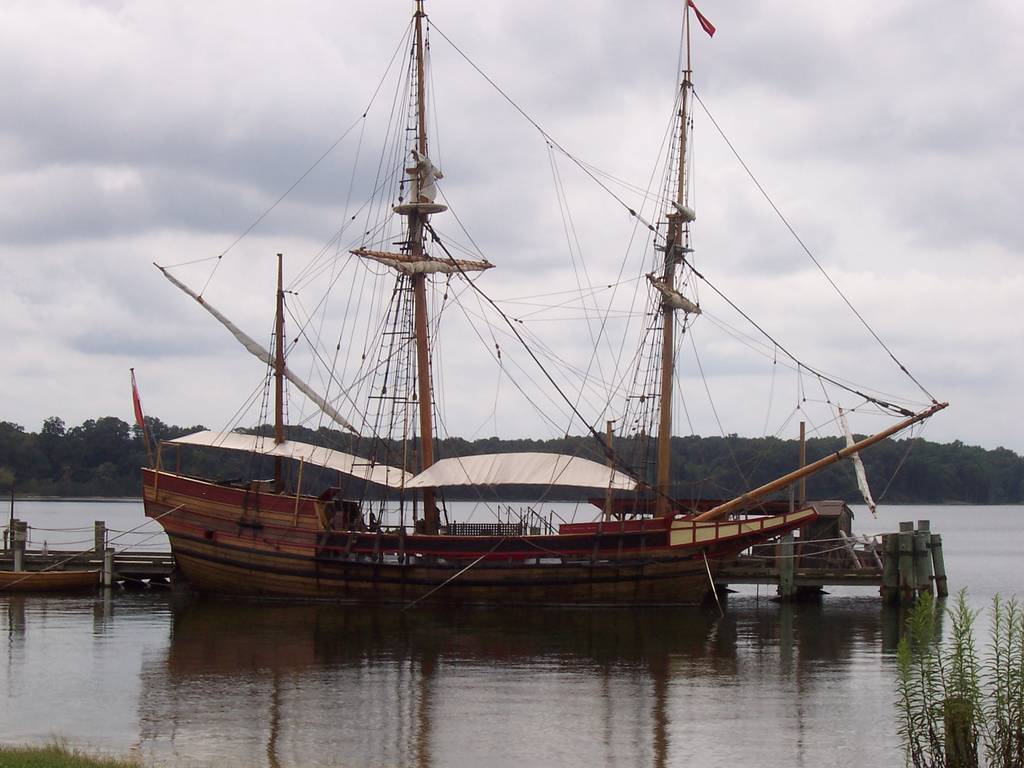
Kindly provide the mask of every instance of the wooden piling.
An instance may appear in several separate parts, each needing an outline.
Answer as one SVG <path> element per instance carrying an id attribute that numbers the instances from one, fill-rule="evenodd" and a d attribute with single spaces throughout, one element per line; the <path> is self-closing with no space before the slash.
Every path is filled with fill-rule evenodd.
<path id="1" fill-rule="evenodd" d="M 106 548 L 106 534 L 105 521 L 99 520 L 94 521 L 94 552 L 98 554 L 103 553 Z"/>
<path id="2" fill-rule="evenodd" d="M 916 593 L 916 572 L 914 566 L 914 539 L 913 524 L 901 522 L 898 537 L 898 563 L 900 594 L 901 601 L 905 603 L 913 603 Z"/>
<path id="3" fill-rule="evenodd" d="M 781 600 L 791 600 L 795 593 L 795 570 L 794 545 L 794 537 L 792 531 L 782 536 L 780 547 L 780 555 L 778 559 L 779 579 L 778 594 Z"/>
<path id="4" fill-rule="evenodd" d="M 799 430 L 799 465 L 801 469 L 806 465 L 806 423 L 801 420 Z M 806 506 L 807 499 L 806 490 L 806 477 L 799 479 L 799 495 L 798 493 L 799 508 L 802 509 Z"/>
<path id="5" fill-rule="evenodd" d="M 930 534 L 927 521 L 920 521 L 919 526 L 924 523 L 924 529 L 919 528 L 914 534 L 914 562 L 916 587 L 919 595 L 928 594 L 933 594 L 932 568 L 932 558 L 930 550 Z"/>
<path id="6" fill-rule="evenodd" d="M 24 558 L 27 539 L 27 522 L 15 519 L 11 519 L 10 528 L 11 545 L 13 553 L 13 567 L 15 572 L 20 572 L 24 570 Z"/>
<path id="7" fill-rule="evenodd" d="M 900 597 L 899 570 L 898 566 L 899 554 L 899 542 L 896 534 L 884 534 L 882 538 L 883 553 L 882 570 L 882 582 L 881 595 L 884 602 L 888 604 L 898 603 Z"/>
<path id="8" fill-rule="evenodd" d="M 114 548 L 105 548 L 103 554 L 103 565 L 102 574 L 103 586 L 108 588 L 112 586 L 113 582 L 113 574 L 114 552 Z"/>
<path id="9" fill-rule="evenodd" d="M 936 593 L 939 598 L 944 598 L 949 596 L 942 544 L 942 538 L 940 534 L 932 533 L 930 539 L 930 546 L 934 575 Z"/>
<path id="10" fill-rule="evenodd" d="M 945 765 L 948 768 L 977 768 L 979 764 L 977 745 L 977 735 L 973 726 L 974 720 L 973 706 L 969 700 L 961 698 L 948 698 L 943 705 L 944 727 Z"/>

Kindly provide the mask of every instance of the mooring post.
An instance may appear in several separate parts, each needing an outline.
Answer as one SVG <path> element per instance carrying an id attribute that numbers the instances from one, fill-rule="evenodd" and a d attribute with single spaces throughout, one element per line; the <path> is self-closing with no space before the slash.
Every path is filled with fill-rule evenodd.
<path id="1" fill-rule="evenodd" d="M 13 552 L 14 563 L 13 567 L 15 572 L 20 572 L 24 570 L 24 559 L 27 536 L 27 522 L 12 518 L 10 526 L 11 545 Z"/>
<path id="2" fill-rule="evenodd" d="M 898 570 L 899 548 L 898 538 L 896 534 L 883 534 L 882 539 L 883 552 L 882 569 L 882 598 L 885 603 L 895 603 L 899 601 L 900 592 Z"/>
<path id="3" fill-rule="evenodd" d="M 106 534 L 105 521 L 99 520 L 94 521 L 94 551 L 97 555 L 103 553 L 106 548 Z"/>
<path id="4" fill-rule="evenodd" d="M 915 578 L 918 594 L 933 594 L 932 563 L 932 556 L 930 550 L 930 521 L 919 519 L 914 537 Z"/>
<path id="5" fill-rule="evenodd" d="M 936 593 L 939 598 L 944 598 L 949 596 L 942 544 L 942 539 L 940 534 L 934 533 L 931 536 L 930 545 L 934 574 Z"/>
<path id="6" fill-rule="evenodd" d="M 778 594 L 782 600 L 791 600 L 795 593 L 794 579 L 795 575 L 794 540 L 793 532 L 785 534 L 781 540 L 778 562 L 779 579 Z"/>
<path id="7" fill-rule="evenodd" d="M 916 572 L 914 566 L 914 534 L 912 522 L 900 522 L 900 531 L 898 535 L 898 562 L 900 593 L 901 602 L 908 603 L 913 602 L 916 592 Z"/>
<path id="8" fill-rule="evenodd" d="M 114 548 L 105 548 L 103 552 L 103 570 L 102 572 L 103 586 L 108 588 L 112 586 L 113 582 Z"/>

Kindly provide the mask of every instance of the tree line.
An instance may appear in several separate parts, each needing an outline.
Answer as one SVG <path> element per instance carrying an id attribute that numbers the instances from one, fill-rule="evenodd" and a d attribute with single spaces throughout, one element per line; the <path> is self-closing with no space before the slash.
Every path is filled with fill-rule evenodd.
<path id="1" fill-rule="evenodd" d="M 140 468 L 148 463 L 140 428 L 108 415 L 69 428 L 60 417 L 46 418 L 38 432 L 28 432 L 18 424 L 0 420 L 0 490 L 6 492 L 12 483 L 19 495 L 64 496 L 140 496 Z M 984 449 L 956 441 L 945 444 L 919 439 L 889 439 L 861 454 L 875 497 L 881 503 L 911 503 L 1024 504 L 1024 458 L 1006 448 Z M 748 438 L 731 435 L 724 437 L 673 437 L 673 497 L 689 499 L 730 498 L 771 480 L 798 466 L 798 442 L 771 437 Z M 586 435 L 544 440 L 487 438 L 470 441 L 455 437 L 438 441 L 438 456 L 521 451 L 569 453 L 605 462 L 605 454 L 597 439 Z M 269 462 L 243 454 L 199 448 L 185 448 L 184 472 L 225 481 L 267 476 Z M 332 447 L 398 465 L 399 446 L 379 441 L 372 442 L 334 430 L 289 427 L 288 438 Z M 807 480 L 807 498 L 861 500 L 852 466 L 845 460 Z M 649 479 L 653 468 L 633 457 L 649 455 L 643 438 L 616 439 L 616 454 Z M 147 416 L 147 423 L 154 440 L 166 440 L 203 429 L 200 425 L 181 427 Z M 845 442 L 838 438 L 809 438 L 806 447 L 808 463 L 842 448 Z M 505 500 L 536 498 L 538 489 L 506 487 L 500 492 Z M 544 492 L 548 500 L 578 498 L 578 492 L 561 489 Z M 332 477 L 316 478 L 307 467 L 303 489 L 312 489 L 317 482 L 334 482 Z M 446 495 L 451 499 L 475 497 L 474 489 L 449 489 Z M 271 427 L 264 425 L 247 431 L 271 435 Z"/>

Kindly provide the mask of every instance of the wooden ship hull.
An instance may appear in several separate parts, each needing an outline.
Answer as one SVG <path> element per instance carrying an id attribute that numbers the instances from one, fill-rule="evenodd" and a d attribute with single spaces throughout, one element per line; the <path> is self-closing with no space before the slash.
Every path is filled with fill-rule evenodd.
<path id="1" fill-rule="evenodd" d="M 416 601 L 520 605 L 660 605 L 700 603 L 710 592 L 717 562 L 767 538 L 799 527 L 817 516 L 813 510 L 735 521 L 698 522 L 682 519 L 647 519 L 563 526 L 563 532 L 544 535 L 420 535 L 391 531 L 332 530 L 326 526 L 326 504 L 316 498 L 241 489 L 148 469 L 144 471 L 145 513 L 165 527 L 180 573 L 196 591 L 225 595 L 407 604 Z"/>
<path id="2" fill-rule="evenodd" d="M 53 571 L 0 571 L 0 594 L 14 592 L 25 593 L 48 592 L 83 592 L 95 589 L 100 585 L 100 570 L 72 571 Z"/>

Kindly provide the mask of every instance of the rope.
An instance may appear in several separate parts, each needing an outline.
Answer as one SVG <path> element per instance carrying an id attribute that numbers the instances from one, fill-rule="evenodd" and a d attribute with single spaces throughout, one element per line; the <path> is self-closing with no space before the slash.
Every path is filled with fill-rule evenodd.
<path id="1" fill-rule="evenodd" d="M 920 434 L 917 438 L 909 439 L 907 448 L 893 472 L 886 485 L 875 504 L 880 504 L 886 496 L 893 482 L 904 464 L 909 457 L 910 453 L 913 448 L 920 440 Z"/>
<path id="2" fill-rule="evenodd" d="M 910 410 L 869 395 L 822 373 L 801 361 L 757 323 L 690 263 L 683 260 L 693 274 L 703 282 L 716 294 L 771 342 L 800 368 L 806 369 L 820 380 L 827 381 L 841 389 L 857 395 L 885 409 L 907 417 L 915 415 Z M 926 392 L 929 398 L 931 395 Z"/>
<path id="3" fill-rule="evenodd" d="M 82 544 L 87 544 L 93 541 L 92 539 L 86 539 L 82 540 L 55 542 L 53 546 L 70 546 Z M 38 539 L 26 537 L 26 544 L 39 544 L 40 542 Z M 44 539 L 42 543 L 48 547 L 51 545 Z"/>
<path id="4" fill-rule="evenodd" d="M 744 558 L 771 560 L 794 559 L 802 557 L 815 557 L 833 552 L 846 550 L 847 546 L 839 546 L 837 547 L 791 555 L 745 555 Z M 797 542 L 800 544 L 805 544 L 808 542 Z"/>
<path id="5" fill-rule="evenodd" d="M 701 550 L 712 593 L 714 594 L 716 603 L 721 616 L 724 616 L 724 613 L 717 590 L 715 586 L 707 556 L 706 549 Z"/>
<path id="6" fill-rule="evenodd" d="M 915 378 L 856 309 L 799 236 L 746 164 L 714 118 L 696 91 L 692 90 L 693 96 L 700 105 L 720 135 L 759 190 L 804 251 L 857 318 L 901 370 L 932 402 L 937 402 L 929 391 Z M 434 24 L 433 28 L 449 45 L 525 119 L 535 128 L 550 145 L 561 152 L 575 164 L 600 187 L 627 210 L 629 214 L 644 224 L 656 237 L 660 236 L 655 226 L 646 220 L 605 184 L 583 163 L 564 148 L 554 139 L 450 39 Z M 799 360 L 782 347 L 747 315 L 742 312 L 705 278 L 694 270 L 697 275 L 759 331 L 786 353 L 793 361 L 799 364 Z M 907 416 L 911 414 L 896 406 L 877 399 L 868 397 L 872 402 Z M 816 375 L 844 389 L 866 397 L 861 393 L 815 371 Z"/>
<path id="7" fill-rule="evenodd" d="M 479 557 L 467 566 L 443 582 L 420 597 L 403 607 L 403 612 L 411 608 L 420 602 L 452 582 L 478 564 L 495 551 L 500 545 L 506 541 L 507 537 L 503 537 L 486 553 Z"/>
<path id="8" fill-rule="evenodd" d="M 548 143 L 562 153 L 586 174 L 589 178 L 614 199 L 633 217 L 639 221 L 651 231 L 656 233 L 656 228 L 653 224 L 646 220 L 635 210 L 596 176 L 587 166 L 564 148 L 552 137 L 521 107 L 503 90 L 465 53 L 433 23 L 432 28 L 503 98 L 529 123 L 533 126 Z"/>
<path id="9" fill-rule="evenodd" d="M 322 154 L 299 178 L 249 225 L 231 244 L 215 257 L 216 261 L 198 296 L 202 296 L 212 280 L 224 257 L 231 250 L 243 239 L 295 189 L 351 132 L 361 122 L 365 120 L 370 109 L 375 101 L 386 78 L 399 52 L 403 49 L 409 33 L 409 26 L 400 40 L 385 71 L 377 85 L 367 105 L 361 114 Z"/>
<path id="10" fill-rule="evenodd" d="M 900 369 L 933 403 L 937 401 L 925 387 L 914 377 L 857 310 L 799 236 L 745 162 L 723 131 L 695 90 L 692 90 L 693 96 L 700 105 L 719 134 L 756 187 L 806 254 L 863 326 L 880 345 Z"/>
<path id="11" fill-rule="evenodd" d="M 460 268 L 460 272 L 474 291 L 488 303 L 501 317 L 519 342 L 560 396 L 601 447 L 602 452 L 616 467 L 636 481 L 639 487 L 649 487 L 633 468 L 626 465 L 607 445 L 604 438 L 585 418 L 573 402 L 558 384 L 527 343 L 511 318 Z M 437 244 L 453 263 L 458 264 L 429 222 L 424 225 Z M 650 487 L 657 494 L 664 495 L 658 488 Z"/>

